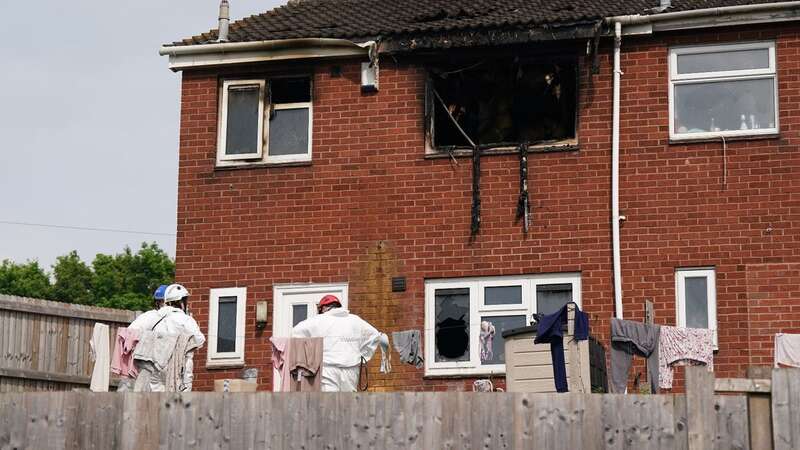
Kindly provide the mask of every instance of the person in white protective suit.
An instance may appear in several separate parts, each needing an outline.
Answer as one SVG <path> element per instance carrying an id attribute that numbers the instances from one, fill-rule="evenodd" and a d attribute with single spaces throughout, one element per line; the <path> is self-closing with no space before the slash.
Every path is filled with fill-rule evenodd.
<path id="1" fill-rule="evenodd" d="M 154 294 L 155 308 L 142 314 L 133 321 L 127 328 L 142 331 L 153 331 L 168 334 L 191 334 L 197 349 L 205 343 L 205 337 L 196 322 L 188 313 L 187 301 L 189 294 L 188 290 L 180 284 L 172 284 L 170 285 L 161 285 Z M 182 376 L 181 387 L 183 391 L 191 391 L 193 379 L 193 357 L 194 351 L 188 351 L 185 356 L 185 368 Z M 153 373 L 150 377 L 149 384 L 149 391 L 156 392 L 164 392 L 166 388 L 166 370 Z M 172 306 L 176 304 L 180 307 Z"/>
<path id="2" fill-rule="evenodd" d="M 325 392 L 357 392 L 359 385 L 359 378 L 362 366 L 371 359 L 379 344 L 384 340 L 388 345 L 388 338 L 363 319 L 343 308 L 338 298 L 332 295 L 325 295 L 318 304 L 318 314 L 299 323 L 292 330 L 292 337 L 298 338 L 309 337 L 323 337 L 323 352 L 321 390 Z"/>

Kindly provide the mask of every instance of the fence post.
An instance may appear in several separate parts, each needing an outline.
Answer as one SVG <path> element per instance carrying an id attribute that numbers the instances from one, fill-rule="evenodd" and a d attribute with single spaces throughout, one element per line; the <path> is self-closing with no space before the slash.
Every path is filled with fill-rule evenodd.
<path id="1" fill-rule="evenodd" d="M 774 440 L 774 449 L 779 450 L 794 450 L 800 447 L 800 369 L 788 368 L 773 369 L 772 382 L 772 409 Z"/>
<path id="2" fill-rule="evenodd" d="M 755 450 L 760 449 L 773 450 L 772 433 L 771 395 L 762 393 L 747 393 L 747 398 L 750 434 L 750 448 Z M 747 368 L 746 375 L 748 379 L 771 379 L 772 375 L 772 368 L 769 366 L 752 366 Z"/>
<path id="3" fill-rule="evenodd" d="M 686 366 L 686 398 L 688 425 L 688 450 L 707 450 L 713 448 L 713 440 L 716 435 L 717 421 L 716 412 L 714 406 L 714 375 L 704 366 Z"/>

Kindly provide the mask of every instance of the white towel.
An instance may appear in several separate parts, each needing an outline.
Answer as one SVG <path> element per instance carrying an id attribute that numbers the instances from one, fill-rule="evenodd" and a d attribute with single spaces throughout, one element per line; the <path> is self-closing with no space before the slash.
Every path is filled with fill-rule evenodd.
<path id="1" fill-rule="evenodd" d="M 775 367 L 779 367 L 779 364 L 787 366 L 800 368 L 800 334 L 791 334 L 779 333 L 775 335 L 774 356 L 774 361 Z"/>
<path id="2" fill-rule="evenodd" d="M 95 362 L 90 383 L 90 390 L 96 392 L 108 392 L 109 387 L 110 367 L 109 332 L 109 326 L 101 323 L 95 323 L 90 345 L 92 356 Z"/>

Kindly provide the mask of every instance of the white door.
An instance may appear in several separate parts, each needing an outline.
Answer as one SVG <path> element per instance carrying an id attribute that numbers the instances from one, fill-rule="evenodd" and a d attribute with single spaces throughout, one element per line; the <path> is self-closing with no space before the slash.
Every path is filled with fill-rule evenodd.
<path id="1" fill-rule="evenodd" d="M 317 314 L 316 304 L 326 295 L 334 295 L 339 298 L 344 308 L 348 307 L 348 283 L 338 283 L 336 284 L 297 284 L 275 285 L 273 291 L 274 306 L 273 317 L 273 337 L 290 337 L 292 328 L 300 322 Z M 273 371 L 273 380 L 279 380 L 280 376 L 277 370 Z M 273 386 L 274 391 L 278 390 L 279 383 L 274 381 Z"/>

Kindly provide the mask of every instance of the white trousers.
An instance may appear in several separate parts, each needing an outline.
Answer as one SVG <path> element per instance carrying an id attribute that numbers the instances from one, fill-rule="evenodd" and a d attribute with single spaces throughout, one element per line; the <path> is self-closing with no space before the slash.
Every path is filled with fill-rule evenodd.
<path id="1" fill-rule="evenodd" d="M 321 390 L 324 392 L 356 392 L 358 389 L 359 366 L 347 367 L 342 367 L 323 365 L 322 370 L 322 375 Z"/>

